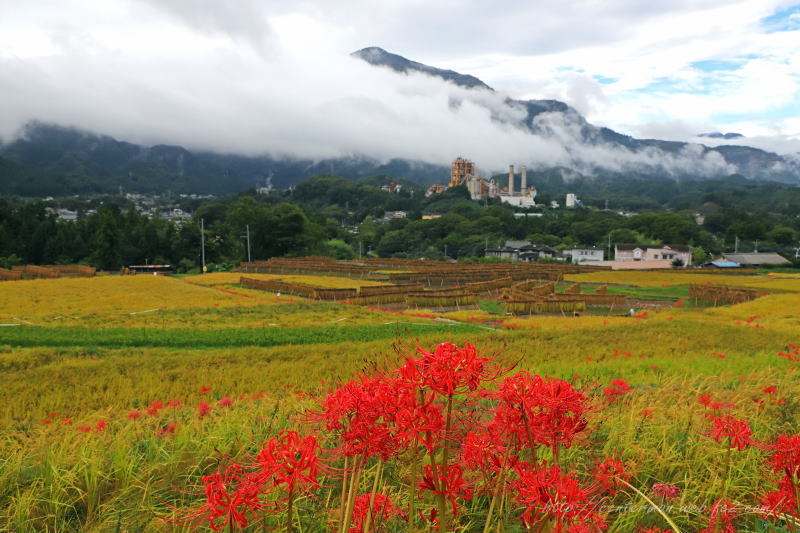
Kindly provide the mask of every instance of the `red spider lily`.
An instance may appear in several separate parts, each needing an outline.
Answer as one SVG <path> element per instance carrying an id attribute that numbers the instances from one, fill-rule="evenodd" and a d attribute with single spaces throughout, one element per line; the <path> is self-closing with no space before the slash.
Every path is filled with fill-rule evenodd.
<path id="1" fill-rule="evenodd" d="M 585 416 L 589 410 L 585 396 L 582 392 L 575 390 L 569 382 L 553 378 L 542 378 L 537 375 L 532 376 L 526 372 L 522 372 L 504 380 L 497 394 L 499 402 L 494 411 L 494 421 L 505 433 L 514 437 L 518 446 L 525 443 L 532 448 L 538 444 L 550 447 L 555 453 L 559 444 L 569 448 L 575 438 L 587 428 L 588 423 Z"/>
<path id="2" fill-rule="evenodd" d="M 88 425 L 78 426 L 77 430 L 84 433 L 88 433 L 92 431 L 92 426 Z"/>
<path id="3" fill-rule="evenodd" d="M 221 407 L 231 407 L 233 402 L 232 401 L 229 397 L 222 397 L 218 402 L 218 406 Z"/>
<path id="4" fill-rule="evenodd" d="M 367 516 L 371 514 L 371 526 L 370 531 L 377 531 L 377 525 L 395 518 L 408 519 L 401 509 L 393 505 L 390 499 L 385 495 L 378 493 L 368 493 L 357 497 L 354 503 L 351 528 L 349 529 L 349 533 L 362 533 Z M 370 501 L 372 501 L 371 513 L 370 510 Z"/>
<path id="5" fill-rule="evenodd" d="M 767 386 L 762 389 L 763 393 L 768 394 L 775 394 L 778 392 L 777 391 L 776 387 L 772 386 Z"/>
<path id="6" fill-rule="evenodd" d="M 274 486 L 283 485 L 287 493 L 294 493 L 295 489 L 310 491 L 318 487 L 317 474 L 323 466 L 319 456 L 320 449 L 315 436 L 300 437 L 299 433 L 295 431 L 281 431 L 278 437 L 273 438 L 263 444 L 261 449 L 255 459 L 258 470 L 256 478 L 263 483 L 272 482 Z"/>
<path id="7" fill-rule="evenodd" d="M 730 447 L 734 447 L 741 451 L 745 448 L 751 445 L 751 429 L 746 421 L 734 419 L 731 415 L 724 415 L 721 417 L 716 417 L 712 418 L 713 426 L 709 431 L 709 434 L 718 444 L 722 439 L 727 438 Z"/>
<path id="8" fill-rule="evenodd" d="M 682 298 L 681 298 L 677 300 L 674 305 L 675 308 L 679 308 L 683 307 L 684 303 L 684 299 Z"/>
<path id="9" fill-rule="evenodd" d="M 613 403 L 617 401 L 622 396 L 629 393 L 631 389 L 630 385 L 623 379 L 615 379 L 611 382 L 611 386 L 603 389 L 602 393 L 606 398 L 608 402 Z"/>
<path id="10" fill-rule="evenodd" d="M 796 476 L 800 473 L 800 435 L 786 436 L 788 435 L 779 435 L 776 442 L 764 445 L 767 450 L 771 451 L 770 457 L 768 463 L 774 472 L 784 474 L 791 477 Z"/>
<path id="11" fill-rule="evenodd" d="M 709 518 L 709 527 L 698 533 L 735 533 L 736 531 L 733 521 L 736 517 L 736 508 L 733 503 L 728 500 L 717 500 L 712 506 Z"/>
<path id="12" fill-rule="evenodd" d="M 210 413 L 211 409 L 210 405 L 208 403 L 204 402 L 199 402 L 197 409 L 198 414 L 198 418 L 202 418 Z"/>
<path id="13" fill-rule="evenodd" d="M 205 503 L 196 509 L 186 511 L 178 510 L 183 516 L 176 519 L 164 519 L 171 522 L 185 522 L 195 525 L 205 522 L 212 531 L 220 531 L 226 528 L 240 527 L 245 529 L 250 521 L 248 517 L 255 517 L 258 512 L 267 507 L 258 500 L 262 487 L 249 476 L 244 473 L 240 465 L 231 465 L 226 469 L 224 474 L 219 472 L 202 478 L 202 482 L 205 486 Z"/>
<path id="14" fill-rule="evenodd" d="M 177 399 L 170 399 L 167 404 L 168 406 L 177 408 L 181 406 L 181 402 Z"/>
<path id="15" fill-rule="evenodd" d="M 62 418 L 60 421 L 61 424 L 66 425 L 71 425 L 73 424 L 73 420 L 70 418 Z"/>
<path id="16" fill-rule="evenodd" d="M 211 387 L 204 386 L 200 388 L 200 392 L 202 396 L 206 396 L 209 392 L 213 390 Z"/>
<path id="17" fill-rule="evenodd" d="M 50 419 L 46 419 L 42 421 L 42 424 L 47 425 L 51 424 L 52 422 L 52 420 Z"/>
<path id="18" fill-rule="evenodd" d="M 99 433 L 104 431 L 107 425 L 107 421 L 103 420 L 99 420 L 95 425 L 95 431 Z"/>
<path id="19" fill-rule="evenodd" d="M 778 352 L 778 356 L 787 358 L 787 360 L 794 361 L 800 361 L 800 347 L 793 344 L 789 344 L 786 351 Z"/>
<path id="20" fill-rule="evenodd" d="M 707 407 L 709 407 L 712 402 L 712 397 L 708 394 L 703 394 L 698 397 L 698 402 Z"/>
<path id="21" fill-rule="evenodd" d="M 472 492 L 471 487 L 463 478 L 463 471 L 461 465 L 450 465 L 445 468 L 443 465 L 437 465 L 436 470 L 430 465 L 425 465 L 423 478 L 419 483 L 419 487 L 432 492 L 436 494 L 443 495 L 450 500 L 454 517 L 458 515 L 456 503 L 456 498 L 468 500 L 472 500 Z"/>
<path id="22" fill-rule="evenodd" d="M 418 405 L 413 387 L 409 388 L 397 380 L 389 378 L 362 376 L 346 383 L 323 400 L 321 410 L 317 413 L 310 413 L 306 416 L 310 421 L 322 424 L 330 431 L 339 431 L 344 442 L 339 452 L 349 456 L 364 455 L 370 456 L 379 455 L 385 460 L 401 452 L 411 437 L 421 432 L 429 432 L 442 426 L 441 414 L 429 405 Z"/>
<path id="23" fill-rule="evenodd" d="M 715 411 L 735 409 L 736 405 L 732 403 L 728 402 L 712 402 L 709 406 L 711 410 Z"/>
<path id="24" fill-rule="evenodd" d="M 127 414 L 127 417 L 132 420 L 135 420 L 141 417 L 141 413 L 138 410 L 134 409 Z"/>
<path id="25" fill-rule="evenodd" d="M 595 470 L 593 475 L 595 480 L 603 490 L 615 496 L 620 489 L 625 486 L 620 480 L 627 482 L 631 480 L 630 466 L 618 460 L 608 458 L 596 465 Z"/>
<path id="26" fill-rule="evenodd" d="M 504 461 L 507 451 L 506 443 L 502 436 L 502 432 L 497 425 L 492 424 L 483 431 L 471 431 L 466 434 L 461 449 L 462 464 L 468 469 L 488 473 L 496 473 L 505 467 Z"/>
<path id="27" fill-rule="evenodd" d="M 529 464 L 519 464 L 516 469 L 519 478 L 514 484 L 516 495 L 516 502 L 524 507 L 521 517 L 523 523 L 527 528 L 546 519 L 555 518 L 556 522 L 555 531 L 561 532 L 568 528 L 582 524 L 595 526 L 595 529 L 602 529 L 605 525 L 605 520 L 602 514 L 598 512 L 590 490 L 581 486 L 574 474 L 562 472 L 558 466 L 536 468 Z"/>
<path id="28" fill-rule="evenodd" d="M 475 391 L 482 382 L 492 381 L 501 373 L 500 369 L 489 364 L 490 359 L 479 355 L 476 348 L 468 342 L 461 348 L 451 343 L 440 343 L 432 353 L 418 347 L 419 358 L 408 358 L 403 366 L 398 372 L 401 377 L 410 382 L 419 383 L 444 396 L 452 396 L 458 392 Z"/>
<path id="29" fill-rule="evenodd" d="M 654 413 L 653 410 L 649 409 L 643 409 L 641 413 L 642 418 L 647 419 L 648 419 L 652 418 Z"/>
<path id="30" fill-rule="evenodd" d="M 157 400 L 151 403 L 149 407 L 153 409 L 161 409 L 165 406 L 164 405 L 161 401 L 157 401 Z"/>
<path id="31" fill-rule="evenodd" d="M 681 492 L 680 488 L 676 485 L 659 483 L 654 483 L 652 487 L 653 492 L 666 499 L 674 499 L 679 497 Z"/>
<path id="32" fill-rule="evenodd" d="M 400 441 L 405 443 L 413 441 L 421 442 L 429 452 L 433 452 L 441 443 L 438 437 L 444 430 L 445 422 L 442 410 L 442 406 L 431 398 L 427 401 L 419 401 L 419 395 L 415 393 L 416 389 L 412 388 L 403 391 L 402 387 L 395 406 L 396 408 L 393 414 L 393 420 L 396 425 L 396 436 Z"/>
<path id="33" fill-rule="evenodd" d="M 156 434 L 158 437 L 171 436 L 175 434 L 176 425 L 174 422 L 167 425 L 167 426 L 157 431 Z"/>
<path id="34" fill-rule="evenodd" d="M 786 514 L 800 518 L 800 513 L 798 510 L 798 502 L 797 497 L 798 491 L 797 482 L 788 476 L 783 476 L 778 483 L 778 490 L 767 492 L 761 499 L 762 509 L 771 515 Z"/>

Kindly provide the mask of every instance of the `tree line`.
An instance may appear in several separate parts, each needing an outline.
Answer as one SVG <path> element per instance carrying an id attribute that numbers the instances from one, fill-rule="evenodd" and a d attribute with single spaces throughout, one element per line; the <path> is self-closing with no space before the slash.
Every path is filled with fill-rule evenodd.
<path id="1" fill-rule="evenodd" d="M 800 235 L 800 220 L 795 213 L 754 209 L 755 201 L 747 195 L 740 196 L 727 191 L 710 192 L 701 224 L 695 210 L 651 210 L 628 216 L 612 210 L 594 208 L 560 209 L 527 209 L 520 213 L 495 199 L 487 202 L 472 201 L 462 186 L 428 197 L 411 185 L 390 193 L 375 186 L 325 175 L 308 178 L 293 188 L 264 195 L 249 191 L 223 198 L 188 201 L 192 219 L 178 222 L 143 214 L 122 198 L 108 198 L 95 211 L 74 221 L 61 221 L 40 201 L 0 199 L 0 267 L 16 264 L 85 264 L 113 270 L 132 264 L 172 264 L 185 272 L 200 267 L 200 219 L 205 227 L 206 262 L 217 267 L 227 267 L 247 259 L 245 234 L 249 227 L 252 259 L 264 259 L 275 256 L 327 255 L 345 260 L 367 254 L 404 257 L 453 258 L 483 257 L 485 248 L 500 246 L 507 240 L 527 240 L 563 249 L 578 245 L 605 247 L 618 243 L 645 243 L 688 244 L 694 247 L 697 261 L 731 250 L 738 240 L 740 251 L 773 249 L 789 256 Z M 386 211 L 404 211 L 407 217 L 383 221 Z"/>

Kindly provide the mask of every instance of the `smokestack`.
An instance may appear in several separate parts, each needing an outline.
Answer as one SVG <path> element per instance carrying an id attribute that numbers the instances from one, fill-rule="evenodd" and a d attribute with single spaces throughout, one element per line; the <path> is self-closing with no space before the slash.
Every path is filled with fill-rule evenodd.
<path id="1" fill-rule="evenodd" d="M 527 189 L 527 183 L 526 166 L 522 166 L 521 169 L 521 184 L 520 189 L 523 194 L 524 194 Z"/>
<path id="2" fill-rule="evenodd" d="M 509 196 L 513 196 L 514 190 L 514 166 L 513 164 L 509 166 L 508 191 L 509 195 Z"/>

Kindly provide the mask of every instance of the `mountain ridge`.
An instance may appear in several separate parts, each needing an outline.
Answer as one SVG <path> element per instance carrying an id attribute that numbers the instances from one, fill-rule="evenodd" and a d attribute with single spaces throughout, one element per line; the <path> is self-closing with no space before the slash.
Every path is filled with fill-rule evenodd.
<path id="1" fill-rule="evenodd" d="M 337 174 L 352 179 L 379 175 L 411 180 L 423 185 L 446 182 L 449 176 L 446 165 L 397 158 L 382 160 L 360 155 L 318 161 L 300 158 L 250 157 L 206 151 L 193 151 L 177 145 L 143 146 L 73 127 L 37 122 L 26 124 L 21 136 L 0 148 L 0 193 L 27 196 L 116 192 L 120 188 L 132 192 L 158 192 L 227 194 L 267 184 L 280 188 L 287 188 L 313 174 Z M 699 161 L 713 155 L 733 170 L 710 177 L 739 173 L 751 179 L 800 184 L 800 160 L 745 146 L 726 145 L 710 148 L 704 145 L 654 139 L 638 139 L 589 122 L 574 108 L 558 100 L 517 100 L 500 96 L 503 105 L 515 108 L 523 118 L 510 125 L 532 134 L 558 139 L 573 158 L 570 165 L 529 166 L 529 172 L 547 172 L 548 168 L 565 167 L 578 175 L 626 178 L 647 176 L 678 179 L 703 177 L 701 170 L 638 165 L 638 160 L 678 161 L 687 154 Z M 488 91 L 497 96 L 497 91 L 476 77 L 419 63 L 376 47 L 369 47 L 353 52 L 352 56 L 378 68 L 388 68 L 400 74 L 418 73 L 439 78 L 469 91 Z M 611 169 L 579 152 L 610 148 L 616 155 L 629 158 L 633 163 L 629 169 Z M 493 115 L 493 120 L 505 123 L 508 119 Z M 558 137 L 568 128 L 570 137 Z"/>

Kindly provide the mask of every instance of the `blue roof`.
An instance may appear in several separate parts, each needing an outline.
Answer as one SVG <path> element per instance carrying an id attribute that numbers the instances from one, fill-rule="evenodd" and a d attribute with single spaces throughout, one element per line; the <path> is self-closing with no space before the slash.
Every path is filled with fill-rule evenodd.
<path id="1" fill-rule="evenodd" d="M 730 261 L 713 261 L 709 264 L 716 266 L 714 267 L 727 268 L 732 268 L 738 267 L 742 266 L 738 263 Z"/>

